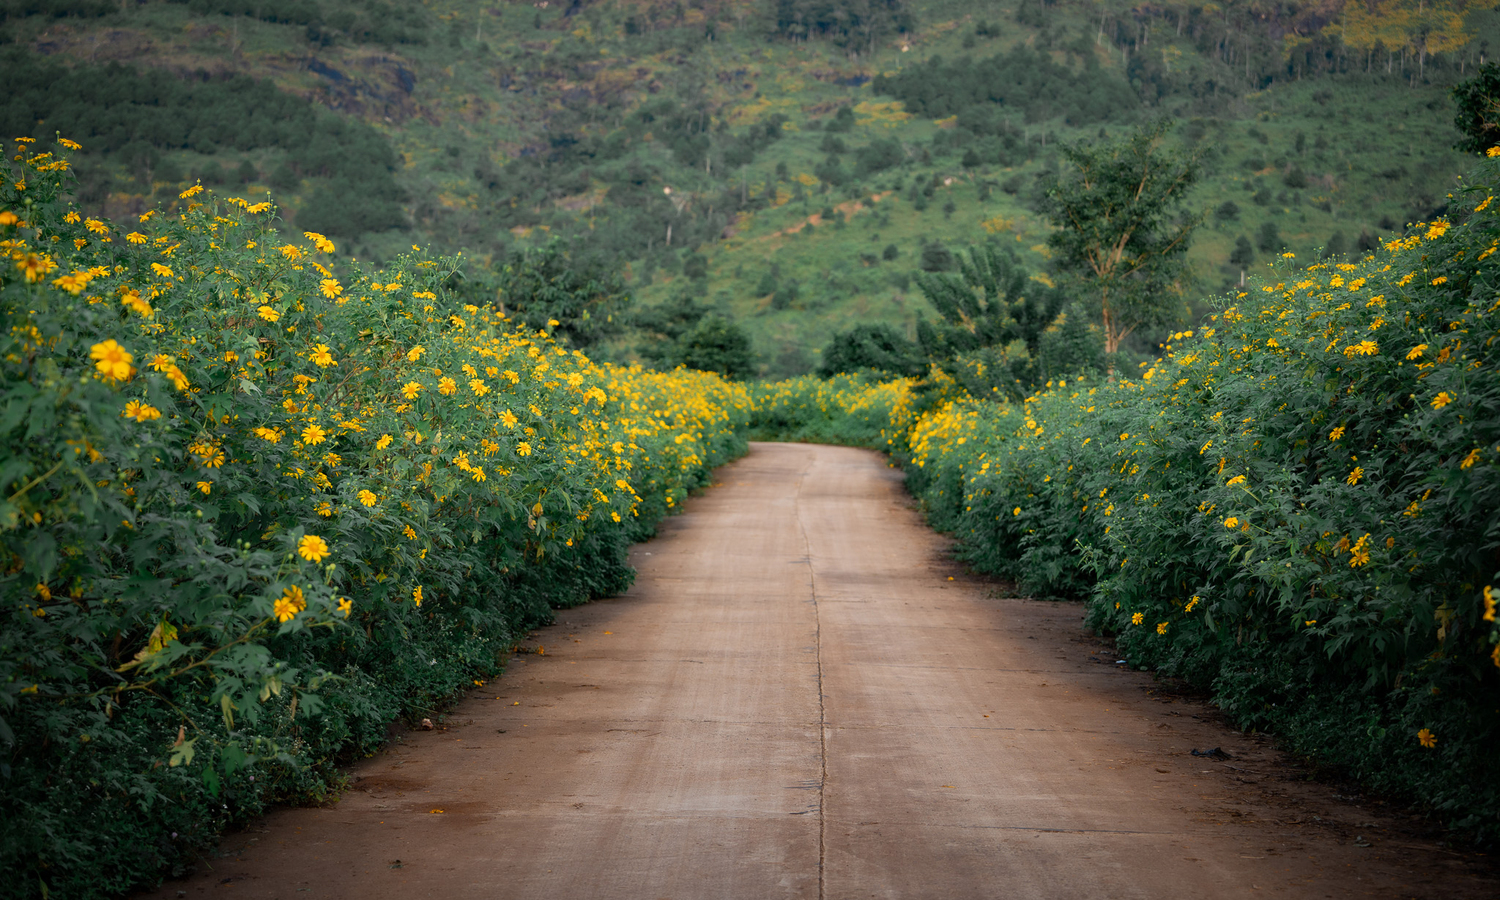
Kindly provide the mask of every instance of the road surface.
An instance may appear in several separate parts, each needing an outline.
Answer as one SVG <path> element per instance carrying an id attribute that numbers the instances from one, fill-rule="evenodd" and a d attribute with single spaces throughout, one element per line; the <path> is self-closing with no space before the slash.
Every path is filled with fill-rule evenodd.
<path id="1" fill-rule="evenodd" d="M 626 595 L 561 613 L 559 624 L 538 632 L 502 678 L 469 696 L 432 732 L 413 732 L 353 770 L 350 788 L 336 805 L 278 811 L 224 841 L 226 856 L 142 896 L 240 898 L 755 898 L 1495 897 L 1500 891 L 1481 860 L 1413 837 L 1409 821 L 1368 801 L 1343 801 L 1328 787 L 1307 784 L 1267 741 L 1229 731 L 1209 710 L 1124 667 L 1080 628 L 1081 606 L 1005 598 L 997 586 L 966 577 L 944 556 L 945 540 L 924 527 L 894 470 L 868 450 L 756 443 L 747 457 L 718 471 L 719 482 L 633 552 L 640 578 Z M 1193 756 L 1216 746 L 1230 759 Z"/>

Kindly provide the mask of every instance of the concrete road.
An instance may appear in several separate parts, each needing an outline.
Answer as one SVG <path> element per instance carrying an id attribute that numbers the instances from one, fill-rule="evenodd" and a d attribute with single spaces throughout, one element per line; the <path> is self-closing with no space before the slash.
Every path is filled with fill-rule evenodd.
<path id="1" fill-rule="evenodd" d="M 757 443 L 748 457 L 719 471 L 720 482 L 634 552 L 640 579 L 627 595 L 563 613 L 498 680 L 459 704 L 438 731 L 412 733 L 354 771 L 351 788 L 336 806 L 280 811 L 225 842 L 227 856 L 144 897 L 414 898 L 832 898 L 1495 897 L 1500 890 L 1482 862 L 1412 837 L 1410 823 L 1302 780 L 1266 741 L 1228 731 L 1203 707 L 1160 690 L 1146 674 L 1127 671 L 1080 630 L 1081 607 L 997 597 L 994 586 L 968 579 L 943 557 L 944 540 L 926 529 L 882 457 L 859 449 Z M 1232 759 L 1203 759 L 1190 752 L 1218 746 Z"/>

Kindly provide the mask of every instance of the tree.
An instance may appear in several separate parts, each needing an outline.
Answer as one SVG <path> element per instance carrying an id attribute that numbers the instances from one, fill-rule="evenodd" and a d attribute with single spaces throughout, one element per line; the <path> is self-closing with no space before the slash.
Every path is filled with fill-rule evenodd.
<path id="1" fill-rule="evenodd" d="M 1043 331 L 1051 324 L 1063 302 L 1059 292 L 1031 277 L 1013 254 L 993 244 L 969 250 L 968 258 L 957 257 L 958 273 L 917 273 L 919 286 L 941 318 L 918 323 L 918 341 L 926 357 L 978 397 L 1001 393 L 1016 399 L 1034 387 L 1038 374 L 1035 358 Z"/>
<path id="2" fill-rule="evenodd" d="M 1049 176 L 1040 210 L 1058 229 L 1049 239 L 1059 271 L 1084 294 L 1091 294 L 1100 312 L 1107 353 L 1117 353 L 1124 339 L 1139 327 L 1161 322 L 1171 317 L 1173 295 L 1180 294 L 1185 255 L 1192 232 L 1204 217 L 1180 212 L 1186 193 L 1201 173 L 1196 155 L 1178 155 L 1160 148 L 1167 126 L 1165 120 L 1140 128 L 1122 140 L 1062 147 L 1072 171 L 1065 176 Z"/>
<path id="3" fill-rule="evenodd" d="M 1241 234 L 1236 240 L 1235 246 L 1229 257 L 1229 261 L 1232 266 L 1243 268 L 1250 266 L 1254 260 L 1254 250 L 1248 237 Z"/>
<path id="4" fill-rule="evenodd" d="M 1274 221 L 1265 221 L 1259 230 L 1257 238 L 1257 246 L 1262 252 L 1273 253 L 1281 250 L 1284 245 L 1279 235 L 1278 229 Z"/>
<path id="5" fill-rule="evenodd" d="M 498 302 L 502 312 L 534 329 L 547 329 L 562 342 L 582 349 L 621 329 L 623 315 L 631 301 L 620 273 L 603 259 L 575 253 L 561 239 L 553 239 L 540 248 L 524 250 L 505 265 L 491 282 L 482 286 L 493 288 L 488 298 L 476 302 Z"/>
<path id="6" fill-rule="evenodd" d="M 1492 147 L 1500 145 L 1500 67 L 1493 63 L 1485 63 L 1472 78 L 1455 86 L 1452 90 L 1455 107 L 1455 127 L 1464 135 L 1455 146 L 1461 151 L 1482 154 Z"/>
<path id="7" fill-rule="evenodd" d="M 1105 365 L 1102 335 L 1098 326 L 1090 322 L 1086 310 L 1075 302 L 1069 304 L 1041 334 L 1037 356 L 1040 370 L 1039 378 L 1065 378 L 1072 375 L 1103 370 Z"/>
<path id="8" fill-rule="evenodd" d="M 900 376 L 919 376 L 925 372 L 926 366 L 918 346 L 886 323 L 858 325 L 847 331 L 837 333 L 823 350 L 821 363 L 816 373 L 821 377 L 828 378 L 838 374 L 869 370 Z"/>
<path id="9" fill-rule="evenodd" d="M 672 362 L 689 368 L 718 373 L 732 381 L 754 374 L 754 357 L 750 339 L 742 328 L 730 320 L 717 316 L 707 316 L 676 341 Z"/>

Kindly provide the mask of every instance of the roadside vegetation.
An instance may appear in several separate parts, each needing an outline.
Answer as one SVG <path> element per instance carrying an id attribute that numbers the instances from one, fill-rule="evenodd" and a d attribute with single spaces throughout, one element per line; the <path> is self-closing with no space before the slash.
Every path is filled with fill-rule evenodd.
<path id="1" fill-rule="evenodd" d="M 633 578 L 624 553 L 720 464 L 743 452 L 748 392 L 711 374 L 596 364 L 553 339 L 556 319 L 536 329 L 454 295 L 461 262 L 413 247 L 382 270 L 334 263 L 335 243 L 317 232 L 286 239 L 274 226 L 275 207 L 189 187 L 175 216 L 146 213 L 122 225 L 81 213 L 66 191 L 71 175 L 66 140 L 52 153 L 20 141 L 0 174 L 0 313 L 4 320 L 0 399 L 4 615 L 0 620 L 0 862 L 7 896 L 109 896 L 159 876 L 214 845 L 221 829 L 278 801 L 317 801 L 339 790 L 338 764 L 379 747 L 391 722 L 421 716 L 501 670 L 506 655 L 555 609 L 623 590 Z"/>
<path id="2" fill-rule="evenodd" d="M 277 801 L 314 802 L 338 791 L 337 764 L 378 747 L 392 721 L 417 718 L 487 677 L 550 611 L 626 587 L 625 551 L 752 437 L 847 443 L 890 451 L 936 527 L 956 535 L 966 559 L 1035 596 L 1077 598 L 1132 662 L 1201 684 L 1244 727 L 1274 731 L 1292 750 L 1431 811 L 1466 837 L 1500 837 L 1494 697 L 1500 686 L 1500 432 L 1496 350 L 1497 166 L 1492 150 L 1500 71 L 1481 60 L 1500 18 L 1486 3 L 1282 4 L 1272 15 L 1208 5 L 1025 0 L 1000 10 L 962 1 L 562 4 L 41 0 L 0 4 L 0 316 L 0 530 L 6 610 L 0 618 L 0 867 L 16 896 L 111 896 L 186 864 L 225 828 Z"/>
<path id="3" fill-rule="evenodd" d="M 961 556 L 979 570 L 1013 580 L 1026 595 L 1086 600 L 1090 626 L 1115 637 L 1129 662 L 1204 687 L 1240 727 L 1270 731 L 1290 749 L 1385 794 L 1425 807 L 1461 832 L 1491 842 L 1500 832 L 1500 787 L 1491 751 L 1500 735 L 1494 701 L 1500 681 L 1500 360 L 1496 358 L 1500 159 L 1490 159 L 1469 176 L 1448 217 L 1422 224 L 1355 262 L 1302 264 L 1288 253 L 1275 270 L 1216 300 L 1203 326 L 1173 333 L 1162 357 L 1113 378 L 1092 366 L 1048 374 L 1018 401 L 973 395 L 936 365 L 926 377 L 894 379 L 874 372 L 758 384 L 752 434 L 876 447 L 896 457 L 934 526 L 957 537 Z"/>

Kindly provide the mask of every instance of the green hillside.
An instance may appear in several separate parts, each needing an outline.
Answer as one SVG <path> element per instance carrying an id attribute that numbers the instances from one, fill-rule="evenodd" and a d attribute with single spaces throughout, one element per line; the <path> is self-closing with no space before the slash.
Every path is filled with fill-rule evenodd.
<path id="1" fill-rule="evenodd" d="M 1189 203 L 1209 216 L 1194 238 L 1182 312 L 1279 254 L 1351 253 L 1440 210 L 1465 158 L 1455 150 L 1449 87 L 1478 63 L 1500 20 L 1487 3 L 1385 3 L 1292 2 L 1276 5 L 1189 3 L 801 0 L 647 3 L 290 0 L 12 0 L 1 4 L 0 129 L 45 140 L 58 131 L 85 144 L 79 168 L 82 202 L 117 219 L 163 204 L 193 180 L 278 200 L 290 229 L 326 232 L 352 257 L 387 259 L 414 242 L 467 253 L 497 267 L 523 248 L 559 239 L 571 260 L 623 273 L 638 313 L 661 304 L 728 315 L 751 334 L 760 370 L 773 375 L 808 371 L 833 333 L 858 323 L 889 322 L 908 332 L 931 311 L 911 275 L 974 243 L 1000 242 L 1045 280 L 1047 224 L 1034 212 L 1038 176 L 1058 168 L 1058 145 L 1112 135 L 1162 115 L 1178 121 L 1172 142 L 1201 151 L 1206 170 Z M 620 333 L 593 353 L 627 359 L 649 347 L 655 326 Z M 1161 335 L 1141 333 L 1137 350 Z"/>

